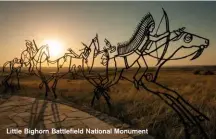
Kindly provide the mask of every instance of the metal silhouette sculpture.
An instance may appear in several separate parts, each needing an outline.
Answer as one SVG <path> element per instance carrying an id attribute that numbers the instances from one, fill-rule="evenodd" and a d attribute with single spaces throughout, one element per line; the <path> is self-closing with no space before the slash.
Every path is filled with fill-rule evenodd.
<path id="1" fill-rule="evenodd" d="M 19 78 L 21 71 L 21 69 L 23 66 L 22 60 L 17 58 L 14 58 L 13 60 L 5 62 L 3 65 L 2 73 L 4 73 L 8 65 L 9 74 L 5 76 L 5 77 L 2 82 L 2 83 L 5 87 L 6 90 L 11 87 L 12 87 L 12 83 L 13 85 L 12 80 L 13 76 L 16 76 L 18 89 L 20 89 L 20 84 L 19 80 L 20 82 Z M 9 81 L 9 80 L 11 80 L 10 84 Z"/>
<path id="2" fill-rule="evenodd" d="M 68 51 L 71 53 L 66 53 L 61 57 L 55 60 L 50 60 L 50 56 L 49 47 L 48 45 L 44 45 L 39 48 L 37 46 L 34 40 L 33 40 L 33 43 L 31 42 L 32 41 L 27 41 L 27 48 L 26 50 L 22 52 L 22 59 L 27 63 L 28 63 L 30 73 L 35 75 L 40 78 L 42 82 L 39 84 L 39 88 L 42 89 L 45 85 L 45 97 L 49 96 L 48 95 L 48 92 L 53 92 L 54 97 L 57 98 L 56 91 L 56 87 L 59 80 L 60 79 L 69 73 L 72 73 L 74 65 L 73 66 L 71 65 L 72 61 L 72 58 L 80 59 L 85 58 L 88 54 L 85 53 L 85 50 L 79 55 L 75 53 L 72 49 L 68 49 Z M 50 72 L 48 76 L 43 70 L 42 65 L 43 63 L 43 67 L 45 64 L 50 65 L 54 65 L 53 68 L 55 68 L 55 71 L 51 73 Z M 60 70 L 67 61 L 67 57 L 71 58 L 70 59 L 69 64 L 69 68 L 67 72 L 61 72 Z M 52 83 L 51 88 L 50 90 L 49 83 L 53 81 L 53 85 Z M 34 49 L 33 44 L 34 43 L 35 48 Z"/>
<path id="3" fill-rule="evenodd" d="M 209 45 L 209 40 L 205 38 L 185 31 L 185 28 L 181 28 L 170 32 L 169 24 L 169 20 L 166 12 L 163 8 L 163 16 L 154 36 L 152 34 L 155 28 L 155 22 L 151 14 L 149 13 L 143 17 L 129 41 L 117 44 L 117 46 L 113 46 L 106 38 L 104 41 L 106 45 L 102 50 L 100 47 L 98 36 L 94 37 L 89 45 L 82 43 L 85 47 L 79 55 L 75 53 L 72 49 L 68 49 L 69 52 L 54 61 L 50 60 L 49 45 L 44 45 L 38 48 L 34 40 L 26 42 L 26 49 L 21 54 L 21 60 L 15 59 L 6 63 L 10 65 L 10 73 L 2 82 L 7 88 L 8 84 L 8 81 L 15 71 L 19 84 L 19 76 L 21 69 L 24 65 L 28 67 L 28 72 L 33 75 L 35 75 L 41 79 L 41 83 L 38 85 L 41 90 L 45 85 L 45 97 L 47 97 L 50 91 L 49 82 L 54 81 L 51 88 L 55 98 L 57 98 L 56 91 L 56 87 L 59 80 L 65 75 L 69 73 L 73 73 L 78 74 L 78 69 L 81 73 L 81 76 L 94 86 L 93 97 L 91 103 L 93 107 L 96 98 L 98 100 L 103 96 L 110 109 L 111 105 L 109 93 L 110 87 L 117 84 L 121 80 L 126 80 L 134 84 L 136 89 L 140 89 L 140 87 L 157 96 L 172 108 L 178 115 L 184 126 L 186 139 L 191 139 L 191 131 L 193 127 L 198 128 L 204 139 L 208 139 L 208 137 L 201 125 L 201 121 L 209 120 L 209 118 L 187 102 L 179 93 L 157 82 L 158 75 L 162 66 L 169 61 L 174 60 L 178 60 L 193 56 L 191 60 L 198 58 Z M 42 64 L 46 64 L 56 64 L 56 71 L 47 77 L 42 68 Z M 99 57 L 101 60 L 101 64 L 105 66 L 105 73 L 101 73 L 93 71 L 95 64 L 95 59 Z M 147 56 L 157 60 L 155 74 L 149 72 Z M 123 75 L 126 69 L 133 67 L 137 63 L 138 68 L 132 79 L 128 78 Z M 158 35 L 158 31 L 163 19 L 165 19 L 166 25 L 166 32 Z M 67 57 L 70 57 L 68 72 L 61 73 L 60 70 L 67 60 Z M 81 61 L 80 65 L 72 65 L 72 60 L 73 58 L 82 60 Z M 178 56 L 177 54 L 184 49 L 184 55 Z M 180 42 L 180 45 L 171 46 L 171 43 Z M 114 64 L 114 70 L 111 71 L 109 65 Z M 170 48 L 175 51 L 171 53 L 167 53 Z M 122 67 L 119 63 L 123 60 L 124 66 Z M 157 43 L 161 41 L 164 41 L 158 47 Z M 16 63 L 21 65 L 15 68 Z M 161 55 L 158 51 L 162 51 Z M 137 74 L 141 72 L 141 75 Z"/>
<path id="4" fill-rule="evenodd" d="M 29 45 L 26 50 L 22 53 L 24 58 L 23 57 L 23 61 L 27 61 L 25 62 L 29 63 L 29 72 L 35 75 L 40 78 L 42 82 L 39 84 L 39 88 L 42 89 L 45 84 L 45 97 L 49 96 L 48 95 L 48 91 L 49 93 L 51 90 L 49 86 L 49 84 L 53 79 L 54 81 L 51 87 L 54 97 L 57 98 L 56 91 L 56 87 L 59 79 L 68 73 L 61 74 L 63 73 L 59 73 L 59 69 L 62 68 L 63 64 L 66 62 L 66 58 L 63 56 L 53 61 L 49 60 L 50 56 L 49 47 L 48 45 L 44 45 L 39 48 L 38 49 L 34 41 L 35 47 L 37 49 L 34 49 L 33 44 L 31 41 L 27 41 Z M 56 70 L 54 73 L 50 73 L 50 76 L 48 77 L 45 75 L 48 74 L 44 72 L 42 68 L 42 64 L 55 64 Z"/>
<path id="5" fill-rule="evenodd" d="M 176 60 L 183 59 L 188 57 L 193 56 L 191 60 L 198 58 L 202 53 L 204 49 L 208 47 L 209 43 L 209 40 L 200 36 L 185 31 L 184 32 L 185 28 L 181 28 L 170 33 L 169 26 L 169 22 L 168 17 L 165 11 L 163 9 L 164 15 L 161 20 L 165 17 L 166 25 L 166 32 L 161 35 L 150 36 L 150 32 L 152 32 L 154 28 L 154 22 L 153 18 L 149 12 L 141 21 L 130 40 L 127 42 L 122 44 L 118 44 L 118 47 L 112 46 L 110 42 L 105 38 L 105 42 L 107 46 L 104 50 L 93 53 L 96 55 L 102 53 L 103 55 L 101 59 L 102 61 L 101 63 L 106 66 L 106 78 L 102 78 L 102 75 L 98 74 L 93 78 L 85 77 L 91 84 L 95 86 L 94 94 L 91 105 L 93 105 L 95 98 L 99 99 L 102 95 L 105 99 L 109 107 L 111 106 L 110 99 L 108 92 L 110 87 L 117 84 L 121 79 L 125 79 L 133 83 L 138 90 L 140 86 L 149 92 L 154 94 L 160 98 L 174 110 L 178 115 L 182 122 L 184 126 L 185 132 L 185 137 L 188 139 L 190 138 L 190 132 L 193 128 L 191 127 L 197 127 L 201 133 L 203 137 L 207 139 L 208 137 L 200 123 L 202 121 L 209 120 L 209 118 L 200 112 L 196 108 L 191 105 L 177 92 L 157 82 L 157 78 L 160 70 L 163 65 L 167 62 L 171 60 Z M 157 65 L 156 71 L 154 75 L 148 72 L 148 64 L 145 58 L 147 55 L 158 60 Z M 132 67 L 136 62 L 139 66 L 137 71 L 133 77 L 133 79 L 129 79 L 123 76 L 124 70 Z M 174 52 L 165 57 L 169 48 L 171 42 L 177 42 L 175 41 L 183 43 L 178 47 L 177 46 Z M 114 68 L 115 70 L 114 75 L 111 80 L 108 65 L 113 62 L 115 66 Z M 181 50 L 185 50 L 187 51 L 191 49 L 195 51 L 189 53 L 182 56 L 176 57 L 176 54 Z M 152 49 L 152 44 L 163 39 L 166 39 L 164 43 Z M 124 60 L 125 67 L 119 66 L 119 61 L 116 60 L 120 58 Z M 146 84 L 147 82 L 153 85 L 163 91 L 157 91 L 159 90 Z M 137 79 L 138 72 L 143 69 L 141 76 Z M 161 56 L 158 55 L 158 50 L 163 49 Z M 128 57 L 132 55 L 135 60 L 132 60 Z M 113 53 L 116 52 L 116 53 L 113 57 Z M 132 61 L 129 64 L 129 60 Z M 109 56 L 112 54 L 112 57 Z"/>
<path id="6" fill-rule="evenodd" d="M 32 42 L 28 40 L 26 44 L 27 49 L 22 52 L 21 56 L 24 62 L 28 63 L 29 67 L 28 71 L 32 74 L 35 75 L 41 79 L 43 84 L 45 84 L 45 90 L 46 88 L 45 96 L 49 95 L 47 93 L 50 91 L 45 74 L 41 71 L 42 64 L 47 61 L 50 56 L 49 53 L 49 47 L 48 45 L 44 45 L 39 48 L 35 47 L 34 49 L 33 44 Z M 41 90 L 40 86 L 39 87 Z"/>
<path id="7" fill-rule="evenodd" d="M 78 67 L 80 71 L 81 71 L 84 78 L 95 87 L 94 91 L 93 92 L 94 94 L 91 103 L 92 107 L 94 104 L 95 99 L 99 100 L 101 97 L 102 96 L 104 97 L 109 107 L 111 108 L 110 97 L 108 93 L 109 89 L 109 87 L 104 86 L 104 80 L 108 79 L 108 74 L 104 75 L 106 76 L 99 74 L 101 73 L 93 72 L 92 70 L 94 66 L 95 59 L 99 54 L 104 53 L 103 56 L 107 54 L 107 49 L 104 49 L 102 52 L 100 49 L 98 36 L 96 33 L 96 37 L 92 39 L 92 40 L 89 46 L 83 43 L 82 44 L 86 47 L 84 48 L 86 55 L 86 57 L 82 59 L 82 65 Z M 106 74 L 108 70 L 108 68 L 107 67 L 106 70 Z"/>
<path id="8" fill-rule="evenodd" d="M 11 87 L 12 83 L 12 78 L 14 74 L 15 74 L 15 75 L 17 79 L 18 90 L 19 88 L 20 90 L 20 82 L 19 78 L 21 71 L 21 70 L 24 66 L 26 66 L 24 67 L 29 66 L 29 71 L 33 72 L 33 70 L 30 70 L 32 65 L 31 64 L 28 60 L 26 63 L 26 57 L 30 57 L 29 49 L 32 49 L 32 44 L 28 41 L 26 41 L 26 48 L 27 46 L 26 50 L 24 50 L 21 54 L 20 58 L 16 57 L 13 60 L 5 62 L 3 65 L 2 69 L 2 73 L 4 73 L 7 68 L 9 69 L 9 74 L 3 79 L 2 84 L 4 85 L 6 89 Z M 11 82 L 9 85 L 8 81 L 11 80 Z"/>

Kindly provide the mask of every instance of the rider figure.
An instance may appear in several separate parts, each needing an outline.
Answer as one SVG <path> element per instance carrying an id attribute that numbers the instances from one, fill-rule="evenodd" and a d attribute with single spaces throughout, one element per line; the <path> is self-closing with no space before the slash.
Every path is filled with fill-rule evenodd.
<path id="1" fill-rule="evenodd" d="M 29 60 L 30 60 L 28 64 L 30 64 L 29 69 L 30 74 L 33 74 L 34 73 L 33 68 L 34 70 L 34 63 L 32 61 L 33 57 L 34 57 L 38 50 L 38 49 L 33 39 L 34 44 L 34 48 L 33 45 L 33 43 L 31 41 L 27 40 L 26 41 L 26 48 L 27 46 L 26 50 L 29 54 L 30 58 L 29 56 Z M 26 66 L 26 63 L 25 64 Z"/>
<path id="2" fill-rule="evenodd" d="M 87 58 L 91 50 L 92 49 L 88 48 L 85 44 L 83 44 L 85 47 L 79 51 L 82 51 L 79 55 L 74 52 L 71 48 L 68 48 L 68 51 L 71 53 L 66 53 L 65 56 L 69 56 L 77 58 L 85 58 L 83 59 L 87 60 Z"/>
<path id="3" fill-rule="evenodd" d="M 126 55 L 132 51 L 137 51 L 140 53 L 142 53 L 146 51 L 144 50 L 149 50 L 152 45 L 153 42 L 157 42 L 167 37 L 170 33 L 169 31 L 159 35 L 155 34 L 155 35 L 152 34 L 155 28 L 155 22 L 151 14 L 149 12 L 142 20 L 140 24 L 142 24 L 139 26 L 142 26 L 142 29 L 138 30 L 134 33 L 134 35 L 131 40 L 126 43 L 120 44 L 120 43 L 117 45 L 117 52 L 115 55 L 115 56 L 122 55 Z M 111 46 L 110 42 L 106 39 L 105 38 L 105 42 L 108 48 L 112 48 L 114 51 L 110 52 L 113 53 L 116 49 L 115 50 L 116 46 Z M 141 35 L 143 36 L 138 36 L 137 34 Z M 144 31 L 144 32 L 141 31 L 145 30 Z M 130 47 L 132 48 L 129 48 Z"/>
<path id="4" fill-rule="evenodd" d="M 26 46 L 27 48 L 26 49 L 30 54 L 31 59 L 35 54 L 36 52 L 37 54 L 37 48 L 35 45 L 36 49 L 33 47 L 33 43 L 31 41 L 27 40 L 26 40 Z"/>
<path id="5" fill-rule="evenodd" d="M 138 51 L 142 53 L 146 50 L 149 50 L 153 42 L 157 42 L 163 39 L 164 38 L 166 38 L 170 33 L 169 31 L 159 35 L 155 34 L 154 35 L 152 34 L 155 28 L 155 22 L 151 14 L 149 12 L 148 17 L 149 18 L 145 19 L 149 21 L 146 26 L 144 35 L 145 35 L 144 41 L 142 43 L 138 48 Z"/>
<path id="6" fill-rule="evenodd" d="M 110 54 L 114 52 L 116 53 L 109 57 L 112 58 L 112 56 L 116 57 L 119 56 L 120 56 L 124 57 L 125 61 L 125 67 L 128 68 L 129 68 L 127 58 L 127 56 L 133 53 L 134 52 L 138 53 L 140 56 L 148 50 L 149 50 L 154 42 L 157 42 L 167 37 L 171 34 L 170 33 L 169 31 L 159 35 L 155 34 L 154 35 L 152 34 L 155 28 L 155 22 L 151 14 L 149 12 L 141 21 L 137 29 L 129 41 L 121 44 L 118 44 L 116 48 L 116 46 L 112 46 L 110 42 L 109 41 L 105 39 L 105 41 L 107 48 L 111 48 L 112 52 L 110 51 L 109 55 Z M 138 88 L 139 81 L 141 80 L 143 76 L 139 77 L 136 80 L 135 76 L 137 76 L 135 73 L 134 77 L 135 81 L 134 82 L 136 87 Z M 114 48 L 116 49 L 113 49 Z"/>

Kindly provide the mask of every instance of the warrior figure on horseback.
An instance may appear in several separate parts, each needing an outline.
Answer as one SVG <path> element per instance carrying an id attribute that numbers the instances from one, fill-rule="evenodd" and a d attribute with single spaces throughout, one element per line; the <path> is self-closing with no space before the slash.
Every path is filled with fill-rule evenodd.
<path id="1" fill-rule="evenodd" d="M 142 65 L 144 68 L 148 67 L 147 63 L 146 63 L 144 58 L 143 55 L 145 51 L 150 49 L 153 43 L 156 43 L 161 40 L 168 37 L 171 33 L 168 31 L 164 33 L 159 35 L 155 34 L 155 35 L 152 34 L 155 28 L 155 22 L 151 14 L 147 13 L 142 19 L 138 25 L 134 33 L 130 39 L 126 42 L 122 43 L 118 43 L 117 46 L 112 46 L 110 42 L 106 39 L 105 40 L 106 46 L 110 49 L 111 49 L 110 53 L 112 53 L 112 55 L 106 54 L 104 54 L 104 56 L 102 64 L 105 65 L 109 61 L 107 60 L 113 59 L 120 58 L 118 57 L 124 58 L 123 64 L 124 63 L 125 65 L 123 70 L 126 69 L 130 68 L 136 63 L 138 63 L 139 67 L 134 76 L 134 84 L 137 89 L 139 86 L 138 84 L 144 75 L 146 73 L 142 73 L 144 74 L 138 77 L 138 73 Z M 135 59 L 135 61 L 130 62 L 129 59 L 132 54 Z M 143 65 L 139 64 L 143 62 Z M 111 83 L 106 82 L 109 84 Z"/>
<path id="2" fill-rule="evenodd" d="M 194 107 L 187 102 L 179 93 L 159 83 L 156 79 L 161 67 L 169 60 L 176 60 L 183 59 L 188 57 L 193 56 L 191 60 L 198 58 L 202 54 L 203 50 L 209 46 L 209 40 L 200 36 L 184 31 L 185 28 L 177 29 L 179 30 L 169 31 L 169 22 L 168 17 L 165 11 L 163 9 L 164 15 L 162 18 L 160 24 L 162 21 L 163 17 L 165 17 L 166 25 L 166 32 L 159 35 L 151 35 L 155 27 L 155 24 L 151 14 L 149 13 L 142 19 L 135 32 L 129 41 L 124 43 L 118 44 L 116 48 L 116 46 L 112 46 L 110 42 L 106 39 L 105 40 L 106 46 L 107 44 L 107 49 L 101 50 L 98 54 L 102 53 L 103 55 L 101 63 L 106 66 L 106 78 L 102 82 L 99 87 L 97 93 L 101 90 L 108 90 L 112 86 L 118 83 L 119 79 L 125 79 L 133 83 L 138 90 L 139 86 L 155 95 L 156 95 L 172 108 L 178 115 L 182 122 L 185 128 L 185 135 L 187 139 L 191 138 L 190 137 L 190 130 L 193 128 L 198 128 L 203 137 L 207 139 L 208 137 L 200 123 L 202 121 L 209 120 L 207 117 Z M 158 60 L 157 63 L 156 73 L 149 78 L 148 77 L 150 73 L 147 73 L 148 69 L 148 59 L 146 59 L 146 55 Z M 135 66 L 133 65 L 138 64 L 138 69 L 134 75 L 133 80 L 123 75 L 124 70 Z M 113 63 L 115 64 L 114 68 L 114 76 L 109 76 L 113 71 L 109 70 L 108 65 Z M 156 43 L 163 39 L 167 39 L 158 47 Z M 179 51 L 180 52 L 184 50 L 186 50 L 185 55 L 178 56 Z M 174 45 L 170 48 L 170 44 L 174 43 L 177 42 L 181 42 L 181 45 Z M 157 52 L 158 48 L 162 49 L 162 53 L 159 57 Z M 174 50 L 174 53 L 167 53 L 168 48 Z M 145 68 L 142 72 L 141 77 L 138 73 L 141 68 Z M 155 49 L 150 47 L 155 43 Z M 125 64 L 123 67 L 119 64 L 123 63 Z M 157 56 L 153 55 L 156 51 Z M 159 29 L 160 23 L 158 27 Z M 156 32 L 157 34 L 158 28 Z"/>

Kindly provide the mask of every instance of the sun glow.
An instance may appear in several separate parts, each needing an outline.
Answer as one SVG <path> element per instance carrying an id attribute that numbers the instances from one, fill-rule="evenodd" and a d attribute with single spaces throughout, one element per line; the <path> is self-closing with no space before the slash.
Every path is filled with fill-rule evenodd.
<path id="1" fill-rule="evenodd" d="M 58 42 L 60 41 L 52 40 L 48 40 L 44 41 L 46 45 L 47 43 L 49 46 L 49 50 L 51 58 L 52 57 L 60 57 L 63 51 L 63 48 L 62 43 Z"/>

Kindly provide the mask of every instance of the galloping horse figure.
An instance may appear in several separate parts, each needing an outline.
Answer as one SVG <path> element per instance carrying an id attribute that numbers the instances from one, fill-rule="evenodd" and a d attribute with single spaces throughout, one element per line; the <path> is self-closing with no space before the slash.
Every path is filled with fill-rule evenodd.
<path id="1" fill-rule="evenodd" d="M 29 65 L 29 73 L 31 73 L 35 75 L 41 79 L 43 84 L 45 84 L 45 90 L 46 88 L 45 96 L 49 96 L 48 95 L 47 93 L 51 90 L 50 89 L 48 85 L 47 80 L 45 75 L 42 71 L 42 64 L 48 61 L 48 60 L 50 56 L 49 51 L 49 47 L 48 45 L 44 45 L 39 48 L 36 49 L 38 50 L 33 53 L 33 49 L 26 49 L 26 50 L 22 52 L 21 57 L 25 64 L 26 62 L 26 65 Z M 33 44 L 29 41 L 26 41 L 31 44 Z M 54 95 L 55 97 L 55 92 Z"/>
<path id="2" fill-rule="evenodd" d="M 52 89 L 53 94 L 54 92 L 54 97 L 57 98 L 56 91 L 56 87 L 59 80 L 60 79 L 64 76 L 68 74 L 70 71 L 71 73 L 71 64 L 72 58 L 76 58 L 78 59 L 81 57 L 77 57 L 77 54 L 71 55 L 67 53 L 65 53 L 65 55 L 55 60 L 51 60 L 47 59 L 47 66 L 52 65 L 53 68 L 55 68 L 55 71 L 51 73 L 50 77 L 49 77 L 43 82 L 39 85 L 39 88 L 42 88 L 44 84 L 45 81 L 48 84 L 53 81 L 54 81 L 51 87 Z M 69 67 L 68 71 L 65 72 L 63 69 L 63 71 L 61 70 L 63 66 L 64 66 L 67 61 L 67 57 L 70 57 L 69 65 L 68 69 Z M 71 48 L 70 51 L 72 51 Z M 47 97 L 47 94 L 46 95 Z"/>
<path id="3" fill-rule="evenodd" d="M 18 90 L 19 88 L 20 90 L 19 74 L 20 76 L 21 68 L 23 67 L 23 63 L 21 59 L 15 58 L 13 60 L 5 62 L 3 65 L 2 73 L 4 73 L 6 69 L 6 68 L 9 64 L 9 74 L 7 75 L 6 76 L 3 80 L 2 83 L 5 87 L 6 89 L 9 88 L 12 83 L 12 80 L 11 80 L 11 84 L 8 83 L 9 80 L 12 79 L 12 77 L 15 72 L 15 75 L 17 79 Z"/>
<path id="4" fill-rule="evenodd" d="M 20 89 L 20 85 L 19 78 L 21 72 L 21 68 L 23 68 L 25 66 L 29 66 L 29 71 L 33 72 L 32 71 L 32 65 L 30 60 L 28 60 L 26 61 L 25 57 L 29 57 L 29 58 L 34 54 L 37 49 L 37 47 L 34 41 L 33 39 L 33 41 L 35 45 L 36 49 L 33 48 L 33 46 L 32 42 L 28 41 L 26 41 L 26 47 L 28 48 L 21 53 L 21 57 L 20 59 L 16 58 L 13 59 L 13 60 L 5 62 L 3 65 L 3 74 L 5 70 L 8 65 L 9 65 L 9 73 L 10 71 L 9 75 L 6 76 L 2 82 L 2 84 L 4 84 L 7 89 L 9 86 L 8 82 L 12 77 L 14 73 L 16 73 L 17 83 L 18 81 L 17 85 L 18 83 L 18 89 Z M 31 50 L 32 53 L 29 53 L 30 51 Z"/>
<path id="5" fill-rule="evenodd" d="M 170 60 L 177 60 L 185 58 L 192 56 L 191 60 L 198 58 L 202 53 L 204 49 L 208 47 L 209 43 L 209 40 L 200 36 L 184 31 L 186 29 L 184 28 L 179 29 L 172 32 L 169 31 L 169 25 L 167 28 L 167 32 L 159 36 L 154 39 L 154 37 L 145 39 L 143 35 L 149 34 L 145 33 L 145 29 L 152 30 L 154 28 L 154 24 L 150 21 L 151 15 L 147 15 L 149 21 L 142 20 L 133 36 L 130 41 L 123 44 L 119 44 L 117 48 L 111 45 L 109 41 L 105 39 L 105 42 L 109 48 L 105 51 L 101 51 L 101 53 L 106 53 L 102 59 L 102 63 L 107 66 L 107 76 L 109 74 L 108 65 L 114 62 L 115 66 L 115 75 L 111 77 L 109 75 L 102 83 L 105 88 L 109 88 L 114 85 L 117 84 L 120 79 L 125 79 L 133 83 L 138 90 L 140 86 L 141 87 L 154 94 L 160 98 L 174 110 L 179 116 L 185 128 L 185 137 L 188 139 L 191 137 L 189 132 L 192 128 L 197 126 L 204 138 L 209 139 L 199 122 L 206 120 L 210 120 L 207 117 L 192 106 L 185 100 L 175 91 L 164 86 L 157 82 L 158 73 L 163 65 Z M 156 63 L 157 67 L 155 75 L 148 73 L 148 61 L 145 57 L 149 56 L 159 61 Z M 139 67 L 132 80 L 123 76 L 124 71 L 134 66 L 137 63 Z M 165 39 L 167 40 L 159 46 L 156 46 L 155 49 L 152 49 L 150 39 L 153 43 Z M 141 69 L 145 69 L 144 70 L 139 78 L 137 78 L 138 73 Z M 164 16 L 168 25 L 168 16 L 164 10 Z M 157 52 L 159 49 L 163 51 L 160 57 Z M 125 63 L 124 67 L 120 67 L 120 63 Z M 174 51 L 172 53 L 168 53 L 168 50 Z M 176 46 L 171 46 L 173 42 Z M 111 47 L 111 51 L 107 50 Z M 182 55 L 181 51 L 185 51 Z M 117 54 L 113 54 L 114 51 Z M 145 28 L 148 26 L 149 25 L 149 28 Z M 147 26 L 146 23 L 149 23 Z M 148 81 L 148 85 L 146 84 Z M 146 19 L 146 17 L 143 18 Z"/>
<path id="6" fill-rule="evenodd" d="M 42 88 L 45 81 L 48 85 L 50 83 L 48 82 L 54 81 L 51 88 L 52 88 L 52 92 L 54 93 L 55 98 L 57 98 L 56 91 L 56 87 L 59 79 L 60 79 L 67 74 L 70 73 L 76 74 L 77 70 L 76 68 L 79 67 L 74 64 L 73 66 L 72 63 L 72 59 L 83 60 L 83 59 L 86 60 L 89 56 L 89 51 L 90 49 L 85 46 L 85 48 L 81 50 L 79 51 L 81 51 L 80 55 L 77 54 L 70 48 L 67 50 L 71 53 L 65 53 L 64 56 L 61 57 L 53 61 L 48 59 L 47 60 L 47 64 L 51 65 L 51 64 L 56 66 L 52 66 L 56 68 L 55 72 L 51 73 L 51 76 L 39 85 L 40 88 Z M 63 71 L 60 70 L 66 62 L 68 57 L 70 58 L 69 63 L 68 71 L 67 72 Z M 89 65 L 88 64 L 88 69 L 90 69 Z M 88 63 L 90 63 L 86 61 L 86 65 Z M 83 45 L 85 45 L 84 42 Z M 92 66 L 91 67 L 92 69 Z M 73 73 L 74 72 L 76 73 Z"/>
<path id="7" fill-rule="evenodd" d="M 93 38 L 91 42 L 88 46 L 86 44 L 82 43 L 84 46 L 84 52 L 80 54 L 80 57 L 82 57 L 81 62 L 82 64 L 78 66 L 78 70 L 79 69 L 86 80 L 95 87 L 94 91 L 93 92 L 94 94 L 91 103 L 92 107 L 94 104 L 94 102 L 95 98 L 99 100 L 102 95 L 105 99 L 109 107 L 111 107 L 110 101 L 110 98 L 108 94 L 108 88 L 104 88 L 104 86 L 103 81 L 107 78 L 108 78 L 106 74 L 105 77 L 99 73 L 98 72 L 94 72 L 93 69 L 95 62 L 95 58 L 101 53 L 99 45 L 98 35 L 96 33 L 96 37 Z M 106 51 L 105 49 L 104 52 Z"/>
<path id="8" fill-rule="evenodd" d="M 50 90 L 49 83 L 53 81 L 54 81 L 52 85 L 51 84 L 51 88 L 55 98 L 57 98 L 56 91 L 56 87 L 59 80 L 60 79 L 71 71 L 71 62 L 72 58 L 80 59 L 84 58 L 89 54 L 85 53 L 85 49 L 79 56 L 74 52 L 73 53 L 72 49 L 69 49 L 70 53 L 65 53 L 65 55 L 55 60 L 50 60 L 49 50 L 49 46 L 47 45 L 45 45 L 41 47 L 38 49 L 36 46 L 37 51 L 31 52 L 35 49 L 28 49 L 22 53 L 22 57 L 23 61 L 24 61 L 30 65 L 29 70 L 29 72 L 33 73 L 39 77 L 42 81 L 39 85 L 39 88 L 42 89 L 45 84 L 45 86 L 46 90 L 45 95 L 46 98 L 48 96 L 48 92 L 50 92 Z M 54 72 L 47 74 L 46 75 L 43 71 L 42 65 L 43 63 L 43 66 L 47 66 L 52 65 L 53 68 L 56 68 Z M 61 71 L 61 69 L 66 62 L 67 61 L 67 57 L 70 57 L 69 68 L 69 72 Z M 32 46 L 32 43 L 29 41 L 27 42 L 31 45 L 28 46 Z M 36 45 L 34 41 L 35 47 Z M 34 47 L 31 47 L 29 48 L 33 48 Z"/>

